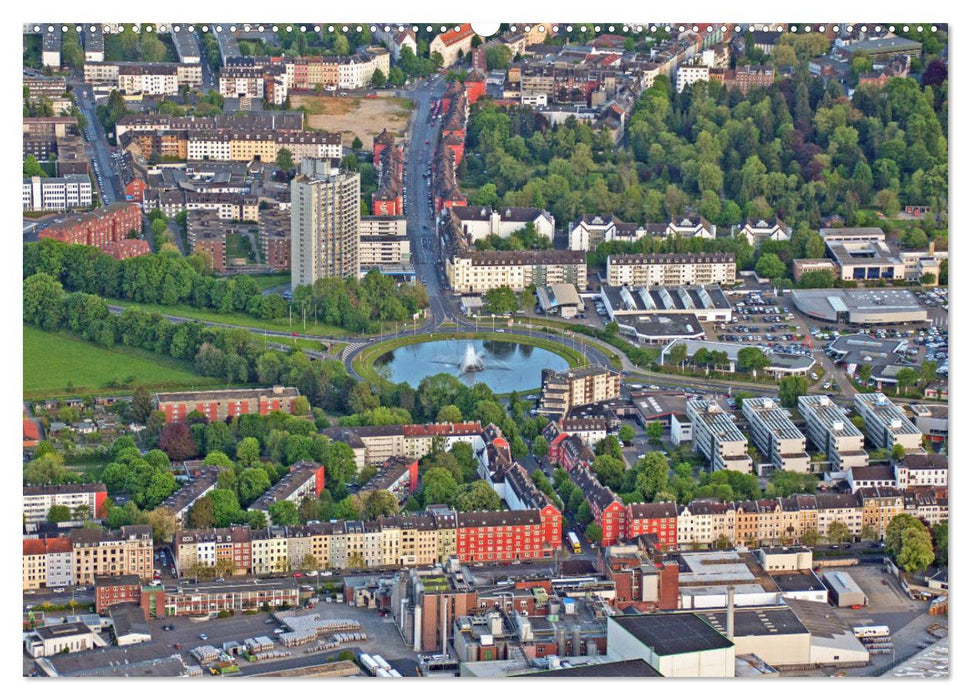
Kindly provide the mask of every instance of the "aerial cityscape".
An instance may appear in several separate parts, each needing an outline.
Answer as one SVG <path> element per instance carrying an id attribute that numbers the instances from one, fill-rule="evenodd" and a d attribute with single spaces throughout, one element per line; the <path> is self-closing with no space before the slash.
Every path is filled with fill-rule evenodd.
<path id="1" fill-rule="evenodd" d="M 949 676 L 948 574 L 949 370 L 948 26 L 943 23 L 509 23 L 488 34 L 481 25 L 432 23 L 37 23 L 23 25 L 23 677 L 343 677 L 788 678 Z"/>

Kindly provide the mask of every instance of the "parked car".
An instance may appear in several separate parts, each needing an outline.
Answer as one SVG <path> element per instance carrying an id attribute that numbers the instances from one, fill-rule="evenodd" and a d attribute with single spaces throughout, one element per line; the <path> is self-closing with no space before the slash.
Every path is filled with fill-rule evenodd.
<path id="1" fill-rule="evenodd" d="M 208 640 L 208 638 L 207 634 L 203 633 L 202 633 L 200 634 L 199 635 L 199 639 L 204 641 L 207 640 Z"/>

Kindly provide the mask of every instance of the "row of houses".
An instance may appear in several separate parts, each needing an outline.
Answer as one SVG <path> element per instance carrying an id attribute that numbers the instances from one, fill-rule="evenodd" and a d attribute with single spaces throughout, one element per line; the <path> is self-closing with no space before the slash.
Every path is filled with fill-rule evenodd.
<path id="1" fill-rule="evenodd" d="M 660 238 L 700 238 L 710 240 L 717 236 L 717 227 L 700 215 L 688 214 L 674 217 L 666 223 L 647 223 L 641 224 L 624 222 L 615 216 L 585 215 L 571 224 L 568 230 L 569 249 L 574 250 L 595 250 L 601 243 L 614 241 L 632 243 L 648 236 Z M 749 244 L 757 247 L 766 240 L 786 241 L 791 238 L 792 228 L 776 217 L 767 218 L 747 218 L 740 226 L 732 226 L 732 235 L 743 235 Z"/>
<path id="2" fill-rule="evenodd" d="M 151 526 L 145 525 L 122 526 L 117 531 L 86 528 L 74 529 L 68 536 L 51 538 L 24 538 L 23 543 L 23 590 L 32 590 L 45 586 L 49 587 L 69 585 L 91 585 L 96 577 L 131 574 L 145 581 L 153 576 L 153 543 Z"/>

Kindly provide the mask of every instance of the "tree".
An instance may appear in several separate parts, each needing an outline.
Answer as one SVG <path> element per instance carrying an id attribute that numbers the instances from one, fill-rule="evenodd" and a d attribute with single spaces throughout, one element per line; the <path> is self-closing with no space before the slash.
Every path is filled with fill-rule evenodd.
<path id="1" fill-rule="evenodd" d="M 925 361 L 920 366 L 918 371 L 920 384 L 925 387 L 937 380 L 937 371 L 938 367 L 936 363 L 932 361 Z"/>
<path id="2" fill-rule="evenodd" d="M 869 364 L 861 364 L 858 370 L 858 376 L 860 381 L 864 386 L 868 383 L 872 375 L 873 367 Z"/>
<path id="3" fill-rule="evenodd" d="M 257 499 L 270 488 L 271 484 L 269 476 L 264 468 L 258 467 L 249 467 L 241 471 L 238 478 L 238 492 L 241 503 L 248 505 Z"/>
<path id="4" fill-rule="evenodd" d="M 159 446 L 172 460 L 183 461 L 192 457 L 198 453 L 198 449 L 187 424 L 180 422 L 175 422 L 167 424 L 159 437 Z"/>
<path id="5" fill-rule="evenodd" d="M 276 162 L 280 169 L 287 173 L 288 173 L 294 168 L 293 156 L 292 152 L 286 148 L 280 148 L 277 154 Z"/>
<path id="6" fill-rule="evenodd" d="M 454 503 L 459 491 L 459 486 L 451 473 L 444 469 L 436 467 L 428 470 L 422 478 L 422 491 L 425 505 L 436 504 L 450 505 Z"/>
<path id="7" fill-rule="evenodd" d="M 897 389 L 896 393 L 899 394 L 901 387 L 905 392 L 917 382 L 918 376 L 917 371 L 909 367 L 905 367 L 898 372 L 896 376 L 897 384 Z"/>
<path id="8" fill-rule="evenodd" d="M 656 494 L 666 489 L 668 485 L 670 464 L 666 456 L 659 452 L 650 452 L 634 466 L 638 473 L 635 482 L 638 489 L 646 502 L 652 500 Z"/>
<path id="9" fill-rule="evenodd" d="M 683 365 L 683 364 L 687 358 L 687 347 L 684 343 L 679 343 L 670 348 L 667 354 L 668 361 L 674 365 Z"/>
<path id="10" fill-rule="evenodd" d="M 646 428 L 646 433 L 649 439 L 652 444 L 659 444 L 662 442 L 664 431 L 664 425 L 659 421 L 651 421 Z"/>
<path id="11" fill-rule="evenodd" d="M 292 501 L 286 500 L 281 500 L 271 504 L 268 508 L 268 513 L 272 524 L 279 526 L 284 525 L 292 526 L 299 524 L 299 516 L 297 506 Z"/>
<path id="12" fill-rule="evenodd" d="M 175 515 L 171 509 L 167 507 L 158 507 L 148 513 L 148 524 L 152 526 L 153 540 L 156 544 L 171 542 L 177 529 L 177 523 Z"/>
<path id="13" fill-rule="evenodd" d="M 485 311 L 492 314 L 500 315 L 514 312 L 519 310 L 519 300 L 516 294 L 510 287 L 505 285 L 489 290 L 483 297 Z"/>
<path id="14" fill-rule="evenodd" d="M 633 442 L 635 435 L 634 429 L 630 425 L 626 424 L 619 429 L 618 436 L 622 443 L 629 446 Z"/>
<path id="15" fill-rule="evenodd" d="M 245 437 L 236 444 L 236 461 L 239 466 L 244 469 L 256 466 L 260 464 L 260 445 L 258 440 L 253 437 Z"/>
<path id="16" fill-rule="evenodd" d="M 456 500 L 456 508 L 461 511 L 495 511 L 501 509 L 501 502 L 497 493 L 484 480 L 478 480 L 470 484 L 463 486 Z"/>
<path id="17" fill-rule="evenodd" d="M 903 532 L 910 528 L 925 528 L 924 524 L 917 518 L 907 513 L 900 513 L 892 518 L 885 529 L 885 547 L 889 555 L 894 558 L 901 552 Z"/>
<path id="18" fill-rule="evenodd" d="M 453 404 L 449 404 L 440 409 L 437 415 L 437 422 L 448 423 L 452 423 L 461 422 L 462 418 L 462 413 L 460 409 Z"/>
<path id="19" fill-rule="evenodd" d="M 62 522 L 70 521 L 72 516 L 70 508 L 64 505 L 54 505 L 49 510 L 47 516 L 47 520 L 49 523 L 56 524 Z"/>
<path id="20" fill-rule="evenodd" d="M 33 154 L 26 156 L 23 162 L 23 177 L 45 177 L 48 175 L 39 164 L 36 157 Z"/>
<path id="21" fill-rule="evenodd" d="M 945 520 L 932 526 L 933 539 L 936 556 L 936 563 L 941 566 L 947 566 L 948 562 L 948 520 Z"/>
<path id="22" fill-rule="evenodd" d="M 540 458 L 546 457 L 549 452 L 549 445 L 547 440 L 541 435 L 537 435 L 532 442 L 532 452 L 535 457 Z"/>
<path id="23" fill-rule="evenodd" d="M 386 86 L 388 79 L 384 72 L 379 69 L 375 69 L 372 75 L 371 80 L 371 86 L 378 88 L 382 88 Z"/>
<path id="24" fill-rule="evenodd" d="M 713 544 L 714 549 L 719 550 L 726 550 L 733 549 L 733 544 L 730 538 L 722 532 L 715 540 Z"/>
<path id="25" fill-rule="evenodd" d="M 802 544 L 809 547 L 813 547 L 819 544 L 821 537 L 817 529 L 813 528 L 808 528 L 800 535 L 800 540 Z"/>
<path id="26" fill-rule="evenodd" d="M 755 373 L 769 365 L 769 361 L 764 352 L 758 348 L 752 347 L 747 347 L 740 349 L 737 355 L 738 367 L 739 371 L 751 371 Z"/>
<path id="27" fill-rule="evenodd" d="M 500 44 L 494 44 L 486 48 L 485 54 L 487 67 L 489 71 L 503 69 L 507 68 L 512 58 L 512 52 L 507 46 Z"/>
<path id="28" fill-rule="evenodd" d="M 893 445 L 891 449 L 890 454 L 891 459 L 895 462 L 900 461 L 905 456 L 906 452 L 905 448 L 900 444 L 898 443 Z"/>
<path id="29" fill-rule="evenodd" d="M 805 377 L 797 376 L 792 376 L 781 379 L 779 386 L 779 397 L 781 405 L 787 408 L 795 408 L 798 404 L 798 397 L 808 394 L 808 383 Z"/>
<path id="30" fill-rule="evenodd" d="M 343 34 L 339 34 L 335 37 L 332 50 L 334 54 L 338 56 L 347 56 L 350 52 L 350 45 L 347 37 Z"/>
<path id="31" fill-rule="evenodd" d="M 827 526 L 826 536 L 828 541 L 835 544 L 841 544 L 851 538 L 851 533 L 848 526 L 841 521 L 834 521 Z"/>
<path id="32" fill-rule="evenodd" d="M 242 515 L 237 496 L 233 491 L 217 488 L 210 492 L 203 500 L 207 498 L 212 501 L 213 515 L 216 527 L 227 527 L 236 521 Z"/>
<path id="33" fill-rule="evenodd" d="M 614 490 L 619 490 L 623 481 L 625 466 L 623 460 L 609 455 L 604 454 L 596 457 L 593 461 L 591 466 L 601 484 Z"/>
<path id="34" fill-rule="evenodd" d="M 925 527 L 910 527 L 903 531 L 900 550 L 895 560 L 897 565 L 909 573 L 916 571 L 923 571 L 934 562 L 935 555 L 930 531 Z"/>
<path id="35" fill-rule="evenodd" d="M 378 517 L 395 515 L 398 511 L 398 503 L 396 498 L 388 491 L 383 489 L 366 493 L 362 499 L 361 512 L 361 516 L 366 519 L 374 519 Z"/>
<path id="36" fill-rule="evenodd" d="M 363 147 L 363 143 L 361 139 L 357 136 L 355 136 L 351 146 L 354 151 L 360 151 Z"/>
<path id="37" fill-rule="evenodd" d="M 148 388 L 143 385 L 139 385 L 134 390 L 131 408 L 132 412 L 132 417 L 137 423 L 146 424 L 154 409 L 152 395 Z"/>
<path id="38" fill-rule="evenodd" d="M 318 565 L 316 557 L 312 554 L 308 552 L 301 559 L 298 566 L 301 571 L 308 571 L 316 569 Z"/>
<path id="39" fill-rule="evenodd" d="M 784 277 L 786 273 L 786 266 L 775 253 L 765 253 L 760 257 L 755 269 L 760 278 L 774 279 Z"/>
<path id="40" fill-rule="evenodd" d="M 600 544 L 603 539 L 603 534 L 602 529 L 597 523 L 590 523 L 587 527 L 584 533 L 587 540 L 595 544 Z"/>
<path id="41" fill-rule="evenodd" d="M 187 518 L 187 527 L 195 529 L 207 529 L 215 527 L 216 524 L 212 500 L 206 497 L 197 500 L 190 509 Z"/>

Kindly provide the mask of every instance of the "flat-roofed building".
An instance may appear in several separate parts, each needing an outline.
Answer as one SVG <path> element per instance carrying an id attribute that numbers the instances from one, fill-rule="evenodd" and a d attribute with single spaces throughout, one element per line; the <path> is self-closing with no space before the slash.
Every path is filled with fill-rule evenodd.
<path id="1" fill-rule="evenodd" d="M 233 416 L 254 413 L 265 415 L 275 411 L 280 411 L 292 414 L 294 402 L 299 395 L 299 391 L 291 387 L 274 386 L 270 388 L 216 390 L 187 392 L 159 393 L 155 394 L 155 408 L 165 413 L 166 422 L 184 422 L 189 413 L 197 411 L 206 416 L 210 422 L 222 421 Z"/>
<path id="2" fill-rule="evenodd" d="M 622 659 L 642 659 L 655 668 L 666 678 L 733 678 L 735 674 L 735 645 L 729 637 L 718 631 L 706 620 L 694 612 L 677 612 L 642 615 L 621 615 L 607 617 L 607 655 Z"/>
<path id="3" fill-rule="evenodd" d="M 731 415 L 715 402 L 702 399 L 693 399 L 686 402 L 687 414 L 692 424 L 693 438 L 692 443 L 694 449 L 705 457 L 713 470 L 727 469 L 748 473 L 752 471 L 752 460 L 747 451 L 748 441 L 732 419 Z"/>
<path id="4" fill-rule="evenodd" d="M 108 645 L 99 635 L 86 625 L 82 623 L 68 623 L 39 627 L 26 634 L 24 638 L 24 647 L 27 654 L 35 659 L 65 653 L 81 652 L 98 647 L 103 647 Z"/>
<path id="5" fill-rule="evenodd" d="M 864 419 L 866 435 L 875 447 L 890 450 L 896 445 L 900 445 L 906 450 L 922 450 L 922 433 L 906 416 L 902 408 L 893 403 L 884 394 L 879 393 L 857 394 L 854 401 L 856 409 Z"/>
<path id="6" fill-rule="evenodd" d="M 642 287 L 661 285 L 668 286 L 687 285 L 734 284 L 736 277 L 736 263 L 734 254 L 726 253 L 652 253 L 650 254 L 621 254 L 608 256 L 606 265 L 607 285 L 614 286 Z"/>
<path id="7" fill-rule="evenodd" d="M 830 322 L 869 325 L 873 324 L 880 325 L 923 322 L 928 320 L 928 310 L 922 306 L 911 291 L 899 289 L 797 289 L 792 291 L 791 297 L 796 308 L 803 313 L 813 318 Z"/>
<path id="8" fill-rule="evenodd" d="M 810 459 L 806 449 L 806 438 L 794 425 L 787 411 L 783 410 L 773 399 L 766 397 L 748 398 L 742 401 L 744 418 L 748 419 L 752 441 L 761 452 L 768 457 L 776 469 L 806 473 L 810 471 Z"/>
<path id="9" fill-rule="evenodd" d="M 542 387 L 538 412 L 543 415 L 564 416 L 575 407 L 604 401 L 620 397 L 620 374 L 609 369 L 597 367 L 586 367 L 557 372 L 547 369 L 542 371 Z"/>
<path id="10" fill-rule="evenodd" d="M 865 594 L 849 573 L 845 571 L 826 571 L 822 573 L 824 583 L 829 591 L 832 603 L 839 607 L 862 606 L 867 604 L 867 598 Z"/>
<path id="11" fill-rule="evenodd" d="M 84 520 L 97 519 L 103 512 L 103 505 L 107 499 L 107 490 L 104 484 L 96 483 L 92 484 L 74 484 L 23 486 L 23 514 L 25 524 L 34 524 L 46 521 L 50 508 L 54 506 L 64 506 L 69 508 L 73 514 L 78 513 L 76 520 Z"/>
<path id="12" fill-rule="evenodd" d="M 90 176 L 84 175 L 66 175 L 62 177 L 44 177 L 34 176 L 23 180 L 22 198 L 24 211 L 32 212 L 37 211 L 66 211 L 70 209 L 89 208 L 92 204 L 92 188 Z"/>
<path id="13" fill-rule="evenodd" d="M 883 240 L 835 240 L 828 238 L 825 241 L 828 255 L 835 261 L 839 270 L 839 278 L 846 282 L 892 281 L 905 279 L 905 266 L 903 261 L 893 253 Z"/>
<path id="14" fill-rule="evenodd" d="M 842 471 L 855 466 L 867 466 L 870 458 L 864 449 L 864 436 L 849 419 L 842 409 L 826 396 L 806 395 L 798 397 L 798 410 L 805 420 L 807 434 L 818 450 L 826 454 L 832 471 Z"/>

